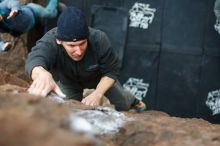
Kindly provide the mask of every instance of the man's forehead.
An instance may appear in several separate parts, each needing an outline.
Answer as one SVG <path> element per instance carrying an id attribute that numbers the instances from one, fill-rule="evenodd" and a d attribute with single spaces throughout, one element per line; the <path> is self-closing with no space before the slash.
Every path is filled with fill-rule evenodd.
<path id="1" fill-rule="evenodd" d="M 82 44 L 86 42 L 88 40 L 86 39 L 83 40 L 73 41 L 64 42 L 69 45 L 76 44 Z"/>

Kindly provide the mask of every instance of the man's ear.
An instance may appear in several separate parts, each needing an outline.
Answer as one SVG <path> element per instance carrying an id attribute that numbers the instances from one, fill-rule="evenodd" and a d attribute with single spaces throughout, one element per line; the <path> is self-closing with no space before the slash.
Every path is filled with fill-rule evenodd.
<path id="1" fill-rule="evenodd" d="M 59 45 L 61 45 L 62 41 L 61 41 L 57 39 L 56 38 L 56 43 Z"/>

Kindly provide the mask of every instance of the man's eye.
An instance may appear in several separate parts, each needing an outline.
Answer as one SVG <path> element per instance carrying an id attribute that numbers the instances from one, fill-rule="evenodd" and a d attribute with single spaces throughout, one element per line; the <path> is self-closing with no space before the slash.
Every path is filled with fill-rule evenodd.
<path id="1" fill-rule="evenodd" d="M 70 47 L 74 47 L 76 45 L 67 45 Z"/>

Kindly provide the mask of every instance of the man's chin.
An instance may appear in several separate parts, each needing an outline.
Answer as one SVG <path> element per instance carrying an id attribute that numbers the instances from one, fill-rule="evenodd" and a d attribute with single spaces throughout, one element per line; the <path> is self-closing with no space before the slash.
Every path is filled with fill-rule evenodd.
<path id="1" fill-rule="evenodd" d="M 75 61 L 79 61 L 82 60 L 83 57 L 73 57 L 71 58 Z"/>

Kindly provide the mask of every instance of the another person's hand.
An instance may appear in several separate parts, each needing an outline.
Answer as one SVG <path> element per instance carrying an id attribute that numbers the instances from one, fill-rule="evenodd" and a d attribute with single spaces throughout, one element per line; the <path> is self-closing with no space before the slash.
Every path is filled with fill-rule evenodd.
<path id="1" fill-rule="evenodd" d="M 12 45 L 12 43 L 10 42 L 5 42 L 3 46 L 3 51 L 9 51 L 11 49 Z"/>
<path id="2" fill-rule="evenodd" d="M 18 10 L 11 10 L 11 11 L 8 17 L 7 18 L 7 19 L 11 19 L 15 17 L 18 13 Z"/>
<path id="3" fill-rule="evenodd" d="M 51 74 L 42 67 L 38 66 L 40 67 L 35 67 L 32 71 L 32 77 L 33 81 L 29 89 L 28 90 L 29 93 L 32 94 L 37 95 L 46 96 L 52 91 L 54 91 L 57 95 L 61 97 L 65 97 L 65 94 L 61 91 L 59 87 L 54 80 Z"/>
<path id="4" fill-rule="evenodd" d="M 3 16 L 1 14 L 0 16 L 0 21 L 4 20 L 3 19 Z"/>
<path id="5" fill-rule="evenodd" d="M 96 92 L 96 90 L 82 100 L 82 103 L 86 105 L 92 106 L 96 106 L 100 105 L 102 97 L 104 96 Z"/>

